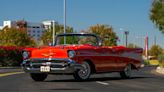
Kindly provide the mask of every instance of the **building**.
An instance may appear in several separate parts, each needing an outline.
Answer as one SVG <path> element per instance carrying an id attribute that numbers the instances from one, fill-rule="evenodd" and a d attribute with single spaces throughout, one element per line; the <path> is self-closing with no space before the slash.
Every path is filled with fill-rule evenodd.
<path id="1" fill-rule="evenodd" d="M 8 20 L 9 21 L 3 21 L 3 27 L 8 27 L 9 28 L 13 27 L 17 27 L 17 25 L 16 21 L 12 21 Z"/>
<path id="2" fill-rule="evenodd" d="M 0 30 L 1 30 L 5 27 L 11 28 L 11 27 L 15 28 L 26 29 L 28 36 L 32 37 L 33 38 L 37 41 L 39 41 L 41 37 L 46 30 L 51 29 L 52 25 L 53 27 L 53 22 L 55 21 L 43 21 L 42 23 L 38 23 L 30 22 L 23 20 L 15 21 L 7 20 L 9 21 L 5 21 L 3 22 L 3 26 L 0 26 Z"/>
<path id="3" fill-rule="evenodd" d="M 47 30 L 51 29 L 51 28 L 53 25 L 53 21 L 49 20 L 51 21 L 45 21 L 41 22 L 43 23 L 45 29 Z"/>
<path id="4" fill-rule="evenodd" d="M 3 28 L 3 26 L 0 26 L 0 30 L 4 29 Z"/>
<path id="5" fill-rule="evenodd" d="M 27 34 L 31 37 L 33 37 L 36 41 L 40 40 L 41 37 L 45 31 L 44 25 L 41 23 L 37 23 L 27 22 Z"/>
<path id="6" fill-rule="evenodd" d="M 45 29 L 47 30 L 51 30 L 53 26 L 54 24 L 54 26 L 59 24 L 57 23 L 59 22 L 57 22 L 53 20 L 49 20 L 47 21 L 43 21 L 42 24 L 43 24 Z"/>
<path id="7" fill-rule="evenodd" d="M 11 28 L 12 27 L 16 27 L 17 25 L 16 26 L 16 21 L 12 21 L 8 20 L 7 21 L 3 21 L 3 25 L 1 27 L 0 25 L 0 30 L 1 30 L 5 27 Z"/>

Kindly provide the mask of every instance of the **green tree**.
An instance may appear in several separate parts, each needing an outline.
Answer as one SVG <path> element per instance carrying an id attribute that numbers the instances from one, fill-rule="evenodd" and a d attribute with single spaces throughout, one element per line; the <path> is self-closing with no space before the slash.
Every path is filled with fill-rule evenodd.
<path id="1" fill-rule="evenodd" d="M 150 48 L 149 53 L 149 55 L 154 56 L 157 58 L 159 58 L 157 57 L 163 53 L 163 49 L 158 45 L 154 45 Z"/>
<path id="2" fill-rule="evenodd" d="M 164 51 L 162 54 L 158 55 L 158 60 L 161 62 L 159 63 L 164 63 Z"/>
<path id="3" fill-rule="evenodd" d="M 0 46 L 35 46 L 35 44 L 34 40 L 31 39 L 27 34 L 25 30 L 21 30 L 14 28 L 5 28 L 1 31 L 0 32 Z"/>
<path id="4" fill-rule="evenodd" d="M 116 46 L 117 44 L 117 40 L 118 38 L 115 32 L 114 32 L 112 27 L 108 25 L 96 24 L 98 25 L 91 26 L 88 31 L 89 33 L 93 33 L 99 36 L 101 39 L 103 43 L 103 46 Z"/>
<path id="5" fill-rule="evenodd" d="M 51 26 L 51 29 L 48 30 L 42 35 L 41 40 L 42 40 L 44 45 L 48 45 L 51 41 L 52 43 L 53 38 L 52 40 L 52 35 L 53 31 Z M 60 24 L 56 24 L 55 27 L 55 35 L 59 34 L 64 33 L 64 26 Z M 73 32 L 73 28 L 71 27 L 67 27 L 66 29 L 66 33 L 72 33 Z"/>
<path id="6" fill-rule="evenodd" d="M 163 34 L 164 32 L 164 0 L 153 0 L 152 7 L 150 13 L 151 11 L 150 18 L 151 19 L 154 24 L 155 22 L 155 24 Z"/>

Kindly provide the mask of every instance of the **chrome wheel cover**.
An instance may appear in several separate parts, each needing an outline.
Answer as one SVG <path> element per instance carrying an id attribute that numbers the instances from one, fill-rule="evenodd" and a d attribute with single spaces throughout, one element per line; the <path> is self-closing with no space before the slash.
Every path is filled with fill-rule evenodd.
<path id="1" fill-rule="evenodd" d="M 124 71 L 126 76 L 129 77 L 131 76 L 131 65 L 128 65 L 125 69 Z"/>
<path id="2" fill-rule="evenodd" d="M 91 70 L 90 65 L 86 62 L 84 62 L 82 66 L 83 66 L 83 69 L 79 70 L 78 73 L 79 77 L 82 79 L 86 79 L 90 76 Z"/>

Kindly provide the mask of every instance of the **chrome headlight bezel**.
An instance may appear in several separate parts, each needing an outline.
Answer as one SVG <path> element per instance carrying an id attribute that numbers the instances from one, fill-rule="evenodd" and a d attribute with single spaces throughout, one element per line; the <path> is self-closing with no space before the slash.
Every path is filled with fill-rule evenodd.
<path id="1" fill-rule="evenodd" d="M 74 58 L 76 55 L 75 51 L 71 50 L 69 50 L 68 53 L 68 57 L 70 58 Z"/>
<path id="2" fill-rule="evenodd" d="M 25 59 L 29 58 L 29 52 L 25 51 L 22 53 L 23 59 Z"/>

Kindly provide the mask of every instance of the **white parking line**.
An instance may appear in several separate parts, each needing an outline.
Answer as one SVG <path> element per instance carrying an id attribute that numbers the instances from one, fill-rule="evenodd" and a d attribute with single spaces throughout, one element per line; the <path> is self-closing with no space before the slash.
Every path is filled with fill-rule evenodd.
<path id="1" fill-rule="evenodd" d="M 109 85 L 109 83 L 98 81 L 95 82 L 103 85 Z"/>

